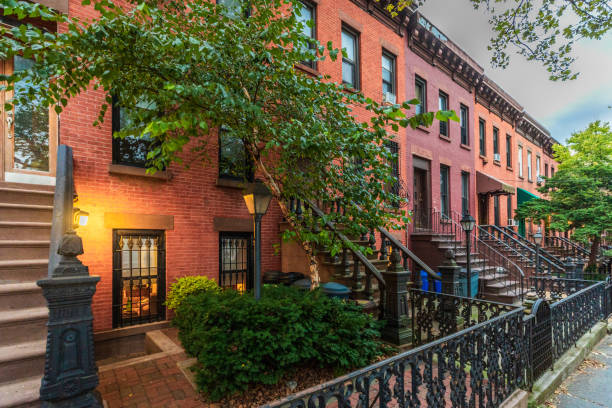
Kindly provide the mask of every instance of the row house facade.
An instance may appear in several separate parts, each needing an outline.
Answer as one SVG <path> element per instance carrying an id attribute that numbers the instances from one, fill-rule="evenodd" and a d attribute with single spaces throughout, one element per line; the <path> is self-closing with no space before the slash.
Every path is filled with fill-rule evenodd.
<path id="1" fill-rule="evenodd" d="M 0 331 L 0 346 L 26 344 L 35 350 L 26 356 L 43 358 L 47 308 L 35 281 L 47 275 L 56 150 L 60 143 L 73 148 L 76 207 L 89 214 L 88 224 L 78 229 L 84 248 L 83 263 L 89 267 L 90 274 L 101 276 L 93 301 L 95 338 L 106 340 L 166 325 L 169 315 L 164 303 L 169 286 L 180 276 L 204 275 L 239 291 L 251 288 L 253 280 L 253 223 L 242 198 L 245 178 L 252 181 L 254 175 L 236 173 L 237 164 L 247 159 L 241 144 L 222 132 L 213 133 L 208 149 L 210 161 L 200 166 L 198 156 L 186 147 L 182 158 L 192 166 L 170 165 L 167 170 L 148 175 L 145 168 L 147 144 L 138 139 L 113 139 L 113 132 L 121 129 L 122 107 L 114 106 L 100 127 L 92 127 L 106 92 L 92 89 L 72 99 L 61 115 L 16 107 L 14 111 L 1 111 L 0 132 L 0 284 L 3 295 L 15 297 L 15 301 L 0 303 L 0 327 L 7 324 L 15 329 Z M 366 0 L 302 0 L 302 18 L 313 21 L 309 34 L 322 43 L 330 42 L 346 50 L 346 57 L 296 67 L 304 76 L 326 74 L 377 101 L 390 103 L 419 98 L 418 111 L 455 110 L 461 121 L 435 122 L 430 128 L 404 129 L 390 135 L 389 147 L 398 154 L 393 166 L 402 195 L 407 196 L 416 226 L 434 210 L 446 215 L 472 213 L 481 223 L 506 225 L 522 196 L 538 195 L 539 176 L 551 176 L 557 166 L 552 158 L 550 134 L 515 101 L 483 74 L 485 70 L 418 12 L 409 9 L 391 17 L 379 3 Z M 281 212 L 274 201 L 262 221 L 262 271 L 304 272 L 307 267 L 286 260 L 295 255 L 280 243 Z M 93 16 L 93 9 L 76 0 L 56 0 L 49 4 L 68 15 L 85 19 Z M 2 74 L 29 67 L 30 61 L 18 57 L 0 63 Z M 409 247 L 411 227 L 395 236 Z M 369 119 L 366 110 L 356 109 L 353 113 L 362 121 Z M 4 382 L 23 379 L 0 377 L 0 396 Z M 12 96 L 0 94 L 0 106 Z M 217 0 L 231 6 L 236 2 Z M 2 24 L 16 24 L 3 18 Z"/>

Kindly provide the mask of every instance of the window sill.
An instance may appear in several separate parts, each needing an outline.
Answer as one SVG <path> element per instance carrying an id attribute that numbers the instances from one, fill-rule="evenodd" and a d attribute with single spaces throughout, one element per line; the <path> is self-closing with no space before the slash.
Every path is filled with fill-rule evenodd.
<path id="1" fill-rule="evenodd" d="M 109 174 L 120 175 L 125 175 L 141 177 L 162 180 L 168 181 L 172 179 L 172 174 L 169 170 L 162 171 L 158 171 L 153 174 L 147 173 L 145 168 L 124 165 L 111 163 L 108 170 Z"/>
<path id="2" fill-rule="evenodd" d="M 533 183 L 534 182 L 533 179 L 529 179 L 527 180 L 529 183 Z"/>
<path id="3" fill-rule="evenodd" d="M 223 187 L 244 190 L 247 186 L 248 182 L 241 180 L 226 178 L 222 177 L 218 177 L 216 181 L 216 186 L 219 187 Z"/>
<path id="4" fill-rule="evenodd" d="M 428 134 L 430 133 L 430 130 L 425 127 L 421 125 L 420 125 L 415 128 L 417 130 L 419 130 Z"/>
<path id="5" fill-rule="evenodd" d="M 524 177 L 519 175 L 518 177 L 519 179 L 524 181 Z"/>
<path id="6" fill-rule="evenodd" d="M 356 94 L 360 92 L 359 89 L 354 88 L 345 83 L 342 84 L 346 87 L 343 90 L 349 93 Z"/>
<path id="7" fill-rule="evenodd" d="M 488 163 L 488 158 L 485 156 L 481 154 L 479 156 L 480 160 L 481 159 L 484 164 Z"/>
<path id="8" fill-rule="evenodd" d="M 507 165 L 506 170 L 511 171 L 513 171 L 513 168 L 509 166 L 508 167 Z"/>
<path id="9" fill-rule="evenodd" d="M 308 74 L 313 76 L 318 77 L 322 75 L 319 71 L 306 65 L 299 63 L 295 65 L 295 68 L 304 72 Z"/>
<path id="10" fill-rule="evenodd" d="M 471 147 L 469 145 L 461 144 L 460 143 L 460 147 L 464 149 L 469 151 L 470 149 L 471 151 Z"/>
<path id="11" fill-rule="evenodd" d="M 494 160 L 493 163 L 495 165 L 501 167 L 501 162 L 496 160 Z"/>
<path id="12" fill-rule="evenodd" d="M 450 137 L 440 134 L 439 137 L 440 139 L 445 141 L 449 143 L 451 142 L 451 141 Z"/>

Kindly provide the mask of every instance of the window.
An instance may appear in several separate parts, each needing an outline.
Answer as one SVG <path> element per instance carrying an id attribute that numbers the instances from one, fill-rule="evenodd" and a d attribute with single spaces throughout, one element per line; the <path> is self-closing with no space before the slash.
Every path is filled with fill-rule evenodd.
<path id="1" fill-rule="evenodd" d="M 316 39 L 316 28 L 315 11 L 315 7 L 309 3 L 300 2 L 301 7 L 300 12 L 301 16 L 296 16 L 299 22 L 303 23 L 302 34 L 312 39 Z M 316 68 L 316 61 L 312 60 L 307 60 L 302 62 L 302 64 L 314 69 Z M 313 41 L 312 43 L 308 44 L 310 49 L 314 49 L 315 45 Z"/>
<path id="2" fill-rule="evenodd" d="M 482 156 L 486 156 L 486 133 L 485 128 L 486 124 L 484 120 L 480 119 L 479 122 L 479 133 L 480 155 Z"/>
<path id="3" fill-rule="evenodd" d="M 242 293 L 252 288 L 253 284 L 253 254 L 252 233 L 248 232 L 221 232 L 219 246 L 220 255 L 219 260 L 219 287 L 231 288 Z"/>
<path id="4" fill-rule="evenodd" d="M 494 160 L 499 161 L 498 156 L 499 158 L 499 130 L 495 127 L 493 127 L 493 144 Z"/>
<path id="5" fill-rule="evenodd" d="M 439 93 L 439 110 L 448 110 L 448 95 L 441 91 Z M 440 135 L 447 136 L 448 136 L 448 122 L 444 121 L 440 121 Z"/>
<path id="6" fill-rule="evenodd" d="M 528 150 L 527 153 L 527 172 L 528 180 L 531 181 L 532 179 L 532 152 Z"/>
<path id="7" fill-rule="evenodd" d="M 460 105 L 460 118 L 461 140 L 461 144 L 468 146 L 469 144 L 469 121 L 468 108 L 464 105 Z"/>
<path id="8" fill-rule="evenodd" d="M 545 177 L 548 177 L 548 165 L 549 164 L 545 163 L 544 168 L 544 173 Z"/>
<path id="9" fill-rule="evenodd" d="M 469 178 L 470 174 L 467 172 L 463 172 L 461 173 L 462 199 L 462 214 L 470 213 L 469 212 Z"/>
<path id="10" fill-rule="evenodd" d="M 513 196 L 509 195 L 507 197 L 507 216 L 508 220 L 513 219 L 512 204 L 512 197 Z"/>
<path id="11" fill-rule="evenodd" d="M 518 155 L 517 153 L 518 161 L 518 176 L 522 178 L 523 176 L 523 147 L 519 145 L 518 148 Z"/>
<path id="12" fill-rule="evenodd" d="M 359 73 L 358 69 L 359 63 L 358 36 L 355 32 L 344 27 L 341 34 L 342 42 L 342 48 L 345 50 L 346 56 L 343 55 L 342 62 L 342 77 L 343 83 L 355 89 L 359 89 L 359 83 L 358 79 Z"/>
<path id="13" fill-rule="evenodd" d="M 449 167 L 442 165 L 440 168 L 440 190 L 441 210 L 441 214 L 444 216 L 449 217 L 450 213 L 449 200 Z"/>
<path id="14" fill-rule="evenodd" d="M 113 230 L 113 327 L 121 327 L 163 320 L 165 316 L 165 310 L 163 306 L 165 299 L 165 245 L 164 232 L 156 230 Z"/>
<path id="15" fill-rule="evenodd" d="M 217 0 L 217 4 L 224 6 L 224 14 L 228 17 L 232 18 L 236 18 L 240 16 L 242 9 L 242 0 Z"/>
<path id="16" fill-rule="evenodd" d="M 117 138 L 113 137 L 113 146 L 112 157 L 113 163 L 137 167 L 146 167 L 147 161 L 147 155 L 151 147 L 151 140 L 146 137 L 135 136 L 127 136 L 123 138 Z M 121 131 L 128 127 L 133 126 L 132 120 L 129 116 L 129 112 L 127 108 L 119 106 L 118 100 L 113 97 L 112 116 L 112 127 L 113 133 Z M 151 105 L 145 102 L 137 104 L 137 109 L 151 109 Z"/>
<path id="17" fill-rule="evenodd" d="M 229 130 L 219 129 L 219 177 L 224 178 L 248 181 L 253 181 L 253 167 L 245 149 L 242 139 L 235 136 Z"/>
<path id="18" fill-rule="evenodd" d="M 494 212 L 494 223 L 496 226 L 500 226 L 500 209 L 499 205 L 500 205 L 499 199 L 499 195 L 495 195 L 493 198 Z"/>
<path id="19" fill-rule="evenodd" d="M 550 171 L 551 177 L 553 177 L 555 172 L 555 170 L 551 165 Z"/>
<path id="20" fill-rule="evenodd" d="M 427 109 L 426 81 L 416 75 L 415 80 L 415 98 L 421 102 L 415 106 L 415 113 L 418 114 L 426 113 Z"/>
<path id="21" fill-rule="evenodd" d="M 506 161 L 507 167 L 511 168 L 512 166 L 512 142 L 511 137 L 508 133 L 506 136 Z"/>
<path id="22" fill-rule="evenodd" d="M 390 140 L 386 140 L 385 145 L 389 151 L 394 157 L 390 163 L 391 167 L 392 176 L 395 180 L 392 185 L 387 186 L 388 191 L 389 191 L 396 195 L 399 195 L 399 176 L 400 178 L 399 169 L 399 147 L 398 143 Z M 398 209 L 400 202 L 399 201 L 396 201 L 391 204 Z"/>
<path id="23" fill-rule="evenodd" d="M 536 156 L 536 179 L 537 181 L 540 177 L 540 156 Z"/>
<path id="24" fill-rule="evenodd" d="M 396 60 L 395 56 L 383 50 L 382 57 L 382 83 L 383 101 L 394 103 L 396 102 L 396 84 L 395 80 L 396 76 L 395 72 Z"/>

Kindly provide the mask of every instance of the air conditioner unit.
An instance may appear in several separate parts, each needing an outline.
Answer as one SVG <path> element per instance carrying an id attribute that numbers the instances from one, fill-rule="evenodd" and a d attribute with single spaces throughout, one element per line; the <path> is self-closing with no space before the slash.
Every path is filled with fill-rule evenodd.
<path id="1" fill-rule="evenodd" d="M 390 92 L 387 92 L 383 94 L 383 102 L 386 102 L 394 104 L 396 103 L 396 95 Z"/>
<path id="2" fill-rule="evenodd" d="M 537 179 L 537 184 L 540 185 L 543 183 L 544 183 L 544 178 L 542 176 L 538 176 Z"/>
<path id="3" fill-rule="evenodd" d="M 507 225 L 510 226 L 518 226 L 518 224 L 516 220 L 512 218 L 510 219 L 508 219 L 508 221 Z"/>
<path id="4" fill-rule="evenodd" d="M 501 157 L 499 153 L 495 153 L 494 156 L 494 161 L 499 161 L 497 162 L 501 161 Z"/>

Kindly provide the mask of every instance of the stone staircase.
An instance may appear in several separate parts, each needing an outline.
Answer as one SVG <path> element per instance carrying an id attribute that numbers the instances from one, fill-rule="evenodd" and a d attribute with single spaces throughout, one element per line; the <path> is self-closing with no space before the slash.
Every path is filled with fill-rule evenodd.
<path id="1" fill-rule="evenodd" d="M 50 233 L 53 205 L 53 187 L 39 186 L 0 182 L 0 407 L 21 407 L 38 406 L 40 382 L 44 371 L 44 357 L 46 341 L 48 309 L 40 288 L 35 284 L 37 280 L 47 275 Z"/>

